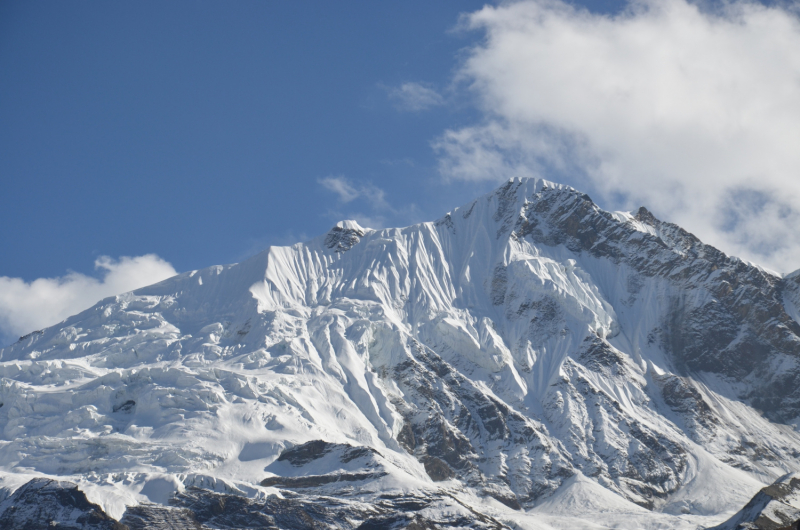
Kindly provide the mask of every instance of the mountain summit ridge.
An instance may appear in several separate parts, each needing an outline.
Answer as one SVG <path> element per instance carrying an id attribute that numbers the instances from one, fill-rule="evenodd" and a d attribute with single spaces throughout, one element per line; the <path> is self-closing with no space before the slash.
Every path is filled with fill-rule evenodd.
<path id="1" fill-rule="evenodd" d="M 92 308 L 0 351 L 0 479 L 12 481 L 21 473 L 72 479 L 114 518 L 142 502 L 162 503 L 194 486 L 259 499 L 276 491 L 270 484 L 306 484 L 299 489 L 363 500 L 397 491 L 446 492 L 455 499 L 496 499 L 501 514 L 504 506 L 540 512 L 564 499 L 581 499 L 575 517 L 596 520 L 591 496 L 618 499 L 619 513 L 635 513 L 642 524 L 668 519 L 687 528 L 721 522 L 766 484 L 800 468 L 800 435 L 790 424 L 800 418 L 800 276 L 779 277 L 721 252 L 677 226 L 659 220 L 643 207 L 634 213 L 606 212 L 576 189 L 538 179 L 515 179 L 432 222 L 373 231 L 348 220 L 306 243 L 270 248 L 238 264 L 185 273 L 137 291 L 105 299 Z M 281 476 L 294 468 L 273 464 L 289 451 L 319 440 L 342 447 L 370 447 L 376 457 L 326 457 L 327 475 L 303 467 L 291 472 L 316 479 Z"/>

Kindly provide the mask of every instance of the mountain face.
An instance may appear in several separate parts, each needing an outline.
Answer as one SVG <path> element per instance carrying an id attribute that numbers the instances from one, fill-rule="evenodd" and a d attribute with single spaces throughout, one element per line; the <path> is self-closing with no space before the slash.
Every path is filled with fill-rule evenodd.
<path id="1" fill-rule="evenodd" d="M 273 528 L 428 528 L 452 526 L 543 528 L 568 527 L 695 528 L 723 522 L 765 485 L 800 468 L 800 434 L 793 425 L 800 417 L 800 274 L 781 278 L 710 247 L 677 226 L 660 221 L 643 208 L 633 213 L 603 211 L 584 193 L 545 181 L 518 179 L 434 222 L 398 229 L 369 230 L 347 220 L 309 243 L 271 248 L 239 264 L 186 273 L 137 291 L 110 298 L 54 327 L 32 333 L 0 352 L 0 471 L 6 495 L 33 476 L 69 480 L 121 524 L 154 528 L 169 517 L 186 517 L 186 528 L 235 528 L 239 515 Z M 294 514 L 288 524 L 275 514 Z"/>
<path id="2" fill-rule="evenodd" d="M 760 490 L 747 505 L 730 519 L 721 525 L 708 530 L 797 530 L 800 525 L 800 478 L 795 474 L 788 474 L 771 485 Z"/>

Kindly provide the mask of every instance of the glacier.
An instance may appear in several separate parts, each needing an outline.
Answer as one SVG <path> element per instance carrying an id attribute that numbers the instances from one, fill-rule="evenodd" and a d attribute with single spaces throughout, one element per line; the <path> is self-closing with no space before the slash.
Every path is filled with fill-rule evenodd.
<path id="1" fill-rule="evenodd" d="M 143 289 L 111 297 L 53 327 L 31 333 L 0 352 L 0 500 L 23 507 L 15 493 L 76 486 L 97 509 L 130 528 L 150 527 L 231 528 L 246 524 L 216 505 L 232 506 L 266 528 L 434 528 L 426 525 L 498 528 L 723 528 L 764 487 L 800 469 L 800 273 L 782 277 L 709 247 L 681 228 L 657 219 L 647 210 L 608 213 L 576 189 L 538 179 L 511 179 L 496 190 L 432 222 L 375 231 L 346 220 L 309 242 L 270 248 L 238 264 L 187 272 Z"/>

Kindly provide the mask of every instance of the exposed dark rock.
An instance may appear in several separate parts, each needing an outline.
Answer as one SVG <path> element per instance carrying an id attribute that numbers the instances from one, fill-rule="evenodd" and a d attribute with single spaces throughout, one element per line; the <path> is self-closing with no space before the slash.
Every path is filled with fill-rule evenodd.
<path id="1" fill-rule="evenodd" d="M 685 430 L 693 440 L 700 441 L 703 432 L 709 432 L 720 422 L 714 412 L 698 390 L 691 379 L 669 374 L 653 374 L 652 378 L 660 390 L 662 398 L 667 406 L 683 420 Z"/>
<path id="2" fill-rule="evenodd" d="M 287 461 L 295 467 L 299 467 L 305 465 L 326 455 L 335 450 L 341 451 L 340 459 L 342 463 L 346 463 L 358 458 L 366 457 L 380 454 L 372 448 L 363 446 L 357 447 L 350 446 L 349 444 L 340 444 L 328 442 L 321 440 L 313 440 L 292 448 L 284 450 L 276 461 Z"/>
<path id="3" fill-rule="evenodd" d="M 429 456 L 422 459 L 426 472 L 433 481 L 444 481 L 453 478 L 455 475 L 452 469 L 444 462 L 440 459 L 432 456 Z"/>
<path id="4" fill-rule="evenodd" d="M 137 403 L 133 400 L 128 400 L 123 403 L 113 407 L 113 412 L 118 412 L 129 413 L 133 411 Z"/>
<path id="5" fill-rule="evenodd" d="M 168 506 L 147 503 L 129 507 L 119 522 L 109 517 L 96 505 L 89 502 L 75 484 L 35 478 L 0 504 L 0 528 L 7 530 L 210 530 L 266 529 L 271 530 L 318 530 L 336 528 L 344 530 L 393 528 L 413 530 L 428 530 L 444 528 L 470 528 L 481 530 L 508 528 L 502 524 L 449 495 L 440 493 L 383 495 L 372 498 L 330 497 L 283 492 L 283 498 L 275 496 L 260 501 L 236 495 L 222 494 L 199 488 L 190 488 L 173 496 Z M 436 519 L 419 515 L 420 511 L 444 502 L 457 509 L 439 511 Z"/>
<path id="6" fill-rule="evenodd" d="M 231 495 L 227 495 L 190 487 L 185 492 L 177 494 L 171 502 L 174 507 L 191 511 L 198 522 L 210 529 L 238 529 L 253 528 L 277 530 L 311 530 L 337 528 L 344 530 L 369 529 L 397 529 L 427 530 L 445 528 L 501 529 L 507 527 L 492 517 L 487 516 L 447 495 L 424 495 L 418 494 L 382 495 L 371 500 L 345 497 L 339 498 L 299 494 L 284 492 L 283 498 L 274 496 L 262 501 Z M 443 510 L 436 520 L 416 513 L 442 502 L 461 508 L 461 515 L 452 510 Z"/>
<path id="7" fill-rule="evenodd" d="M 402 514 L 387 517 L 375 518 L 366 521 L 358 526 L 357 530 L 438 530 L 438 527 L 430 520 L 420 516 L 413 516 L 409 514 Z"/>
<path id="8" fill-rule="evenodd" d="M 360 458 L 368 457 L 379 454 L 376 450 L 370 447 L 363 446 L 359 447 L 350 447 L 348 444 L 347 447 L 343 452 L 341 459 L 342 463 L 347 463 L 353 460 Z"/>
<path id="9" fill-rule="evenodd" d="M 284 450 L 278 458 L 277 461 L 287 461 L 293 465 L 299 467 L 311 462 L 325 455 L 337 445 L 321 440 L 314 440 L 287 450 Z"/>
<path id="10" fill-rule="evenodd" d="M 298 477 L 269 477 L 261 481 L 261 486 L 275 486 L 293 489 L 298 488 L 309 488 L 337 482 L 350 482 L 375 479 L 385 476 L 387 473 L 334 473 L 336 474 L 318 475 L 314 475 Z"/>
<path id="11" fill-rule="evenodd" d="M 489 493 L 489 496 L 493 497 L 493 498 L 506 506 L 515 510 L 521 510 L 522 507 L 518 500 L 515 496 L 506 496 L 495 493 Z"/>
<path id="12" fill-rule="evenodd" d="M 57 481 L 45 478 L 35 478 L 18 489 L 8 498 L 0 504 L 0 527 L 4 530 L 50 530 L 54 529 L 75 530 L 127 530 L 128 527 L 111 518 L 97 505 L 90 502 L 74 483 L 65 481 Z"/>
<path id="13" fill-rule="evenodd" d="M 442 218 L 436 221 L 436 226 L 446 226 L 451 233 L 455 233 L 455 228 L 452 219 L 451 215 L 449 213 Z"/>
<path id="14" fill-rule="evenodd" d="M 200 530 L 205 528 L 196 518 L 193 511 L 183 508 L 175 508 L 152 504 L 144 504 L 136 506 L 132 506 L 127 509 L 121 520 L 130 530 Z"/>
<path id="15" fill-rule="evenodd" d="M 727 521 L 707 530 L 796 530 L 800 522 L 800 479 L 795 475 L 787 475 L 759 491 L 743 508 Z"/>
<path id="16" fill-rule="evenodd" d="M 523 480 L 530 480 L 530 495 L 517 502 L 532 503 L 538 496 L 554 491 L 563 479 L 575 473 L 556 447 L 549 444 L 542 427 L 503 403 L 488 396 L 474 382 L 462 375 L 432 350 L 412 338 L 408 345 L 414 350 L 415 361 L 397 363 L 390 374 L 405 395 L 414 397 L 408 401 L 418 404 L 413 408 L 400 401 L 397 406 L 412 431 L 415 444 L 411 452 L 425 467 L 427 473 L 435 480 L 445 480 L 454 477 L 483 491 L 495 490 L 505 492 L 501 496 L 508 499 L 515 497 L 508 484 L 513 478 L 506 476 L 489 477 L 480 472 L 480 465 L 485 459 L 497 457 L 484 451 L 484 447 L 494 442 L 508 445 L 523 444 L 531 450 L 549 452 L 549 462 L 530 471 Z"/>
<path id="17" fill-rule="evenodd" d="M 415 440 L 413 429 L 411 425 L 408 421 L 405 421 L 399 433 L 398 432 L 397 440 L 405 450 L 412 454 L 416 446 L 416 438 Z"/>
<path id="18" fill-rule="evenodd" d="M 20 342 L 36 335 L 41 335 L 43 334 L 43 330 L 37 330 L 20 337 L 17 342 Z"/>
<path id="19" fill-rule="evenodd" d="M 325 240 L 325 245 L 329 248 L 333 249 L 337 252 L 344 252 L 349 250 L 355 245 L 360 242 L 360 238 L 364 236 L 365 232 L 363 230 L 351 228 L 346 228 L 339 226 L 335 226 L 328 233 Z"/>

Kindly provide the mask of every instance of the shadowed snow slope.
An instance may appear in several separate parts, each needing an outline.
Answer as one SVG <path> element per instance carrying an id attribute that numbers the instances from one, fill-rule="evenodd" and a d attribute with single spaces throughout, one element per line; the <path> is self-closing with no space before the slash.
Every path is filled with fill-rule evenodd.
<path id="1" fill-rule="evenodd" d="M 162 503 L 192 487 L 257 499 L 294 486 L 361 498 L 393 492 L 446 492 L 452 502 L 482 503 L 481 509 L 534 528 L 540 527 L 512 510 L 529 509 L 555 517 L 549 524 L 585 516 L 587 528 L 605 527 L 592 516 L 601 504 L 638 527 L 695 527 L 723 522 L 763 486 L 800 467 L 800 436 L 791 425 L 800 415 L 800 281 L 796 275 L 782 279 L 706 245 L 678 227 L 658 220 L 643 208 L 633 214 L 605 212 L 572 188 L 531 179 L 514 181 L 436 221 L 400 229 L 368 230 L 349 220 L 307 243 L 271 248 L 239 264 L 186 273 L 131 293 L 110 298 L 54 327 L 32 333 L 0 352 L 0 467 L 8 492 L 18 487 L 20 474 L 72 480 L 113 517 L 142 502 Z M 327 448 L 317 460 L 294 467 L 285 456 L 300 447 Z"/>

